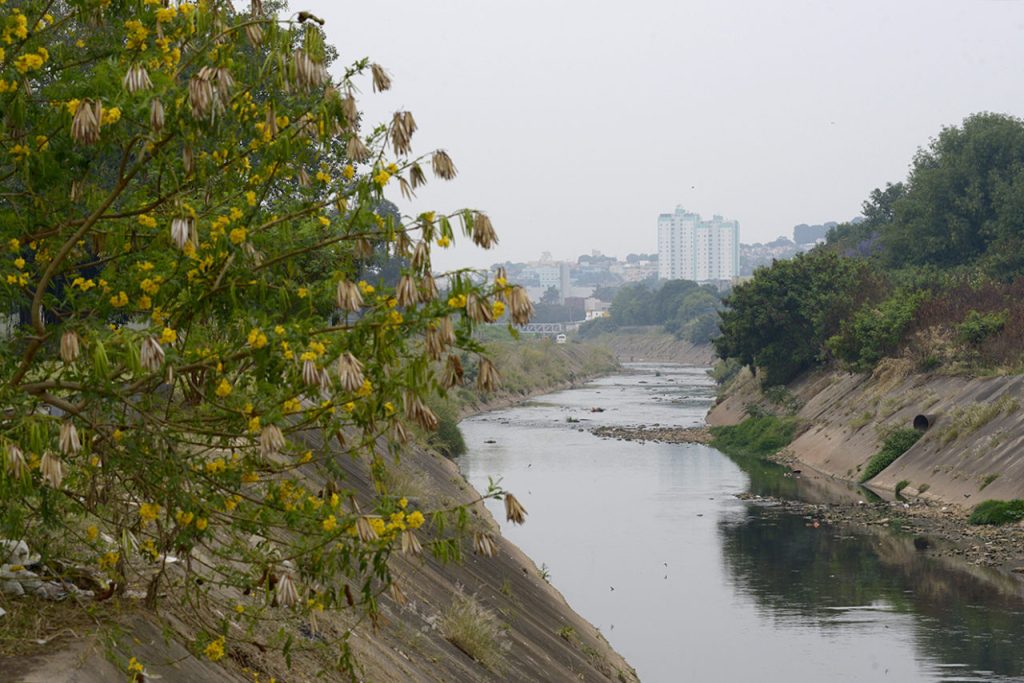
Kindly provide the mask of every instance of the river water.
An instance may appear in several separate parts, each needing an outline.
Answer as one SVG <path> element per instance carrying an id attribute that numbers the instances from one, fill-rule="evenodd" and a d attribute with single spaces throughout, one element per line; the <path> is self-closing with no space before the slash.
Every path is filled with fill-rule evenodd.
<path id="1" fill-rule="evenodd" d="M 487 413 L 461 423 L 470 451 L 458 461 L 466 477 L 482 491 L 492 475 L 521 499 L 530 516 L 522 528 L 505 524 L 501 503 L 488 503 L 507 536 L 535 560 L 576 611 L 595 624 L 645 681 L 776 681 L 789 683 L 843 681 L 1024 681 L 1024 603 L 999 592 L 977 570 L 915 550 L 912 539 L 887 530 L 868 533 L 824 525 L 778 507 L 736 498 L 742 492 L 799 496 L 799 481 L 783 476 L 784 469 L 759 462 L 734 461 L 711 447 L 629 442 L 598 438 L 588 431 L 598 425 L 701 425 L 715 390 L 703 369 L 663 365 L 631 364 L 625 374 L 602 378 L 582 388 L 546 395 L 519 407 Z"/>

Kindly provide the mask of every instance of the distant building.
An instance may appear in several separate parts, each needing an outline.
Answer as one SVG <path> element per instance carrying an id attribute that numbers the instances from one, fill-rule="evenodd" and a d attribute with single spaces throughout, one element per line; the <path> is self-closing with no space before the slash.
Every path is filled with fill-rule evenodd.
<path id="1" fill-rule="evenodd" d="M 658 219 L 658 277 L 663 280 L 674 279 L 683 279 L 701 282 L 730 280 L 739 274 L 739 224 L 736 220 L 728 221 L 718 215 L 707 221 L 701 219 L 699 214 L 688 212 L 678 205 L 674 213 L 661 214 Z"/>

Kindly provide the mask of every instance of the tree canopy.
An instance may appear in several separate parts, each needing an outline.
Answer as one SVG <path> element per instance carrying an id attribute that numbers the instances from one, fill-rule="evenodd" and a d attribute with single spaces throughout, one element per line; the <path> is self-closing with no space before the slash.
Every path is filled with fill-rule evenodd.
<path id="1" fill-rule="evenodd" d="M 425 398 L 463 383 L 465 357 L 481 389 L 494 387 L 499 375 L 473 336 L 474 327 L 508 313 L 513 322 L 526 322 L 532 309 L 523 291 L 499 278 L 483 287 L 461 270 L 439 275 L 431 269 L 431 252 L 464 237 L 487 249 L 498 241 L 488 216 L 474 209 L 402 215 L 385 198 L 394 190 L 408 198 L 429 176 L 450 180 L 457 172 L 446 151 L 412 155 L 416 121 L 408 110 L 372 126 L 360 115 L 355 93 L 390 89 L 388 72 L 363 58 L 327 71 L 334 53 L 314 16 L 278 18 L 257 0 L 242 14 L 226 0 L 169 3 L 152 0 L 28 0 L 0 5 L 0 290 L 6 317 L 0 350 L 1 537 L 26 540 L 49 557 L 93 566 L 121 591 L 146 576 L 150 603 L 171 583 L 187 603 L 234 615 L 232 600 L 243 589 L 258 588 L 236 619 L 254 623 L 352 606 L 376 616 L 378 596 L 390 586 L 389 554 L 419 551 L 418 527 L 432 523 L 434 534 L 422 544 L 443 558 L 459 551 L 442 529 L 462 529 L 465 511 L 416 509 L 387 489 L 387 453 L 400 454 L 412 430 L 433 430 L 438 423 Z M 331 443 L 368 462 L 379 496 L 357 502 L 327 446 Z M 197 635 L 196 648 L 216 660 L 233 634 L 228 619 L 216 619 Z M 338 576 L 358 586 L 357 595 L 339 593 Z"/>

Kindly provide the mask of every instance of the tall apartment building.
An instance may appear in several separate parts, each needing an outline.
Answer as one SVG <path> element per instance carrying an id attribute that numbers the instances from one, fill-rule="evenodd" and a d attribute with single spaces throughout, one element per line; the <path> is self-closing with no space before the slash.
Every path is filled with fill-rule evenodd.
<path id="1" fill-rule="evenodd" d="M 674 212 L 658 215 L 658 279 L 683 279 L 701 282 L 730 280 L 739 274 L 739 224 L 736 220 L 728 221 L 717 214 L 707 221 L 701 219 L 700 215 L 687 211 L 678 205 Z"/>

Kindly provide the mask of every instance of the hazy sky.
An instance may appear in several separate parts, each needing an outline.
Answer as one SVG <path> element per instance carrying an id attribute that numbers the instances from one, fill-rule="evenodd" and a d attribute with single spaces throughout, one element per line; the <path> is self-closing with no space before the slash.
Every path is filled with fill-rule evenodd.
<path id="1" fill-rule="evenodd" d="M 1007 0 L 640 0 L 608 2 L 601 0 L 379 0 L 375 1 L 291 0 L 292 10 L 307 9 L 327 19 L 326 32 L 346 63 L 365 55 L 385 66 L 395 81 L 391 92 L 376 95 L 367 81 L 358 100 L 373 122 L 398 109 L 411 109 L 420 127 L 412 142 L 417 151 L 446 147 L 460 171 L 455 182 L 431 181 L 413 205 L 393 197 L 404 211 L 474 207 L 488 211 L 502 241 L 496 249 L 459 248 L 435 256 L 435 267 L 532 260 L 548 250 L 558 259 L 572 259 L 595 248 L 613 256 L 656 251 L 656 217 L 679 204 L 708 216 L 717 213 L 740 221 L 743 242 L 765 241 L 790 232 L 794 224 L 850 219 L 872 188 L 904 178 L 912 155 L 943 127 L 979 110 L 1024 114 L 1024 2 Z"/>

